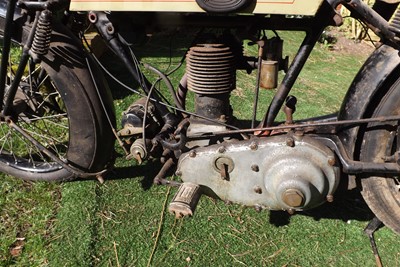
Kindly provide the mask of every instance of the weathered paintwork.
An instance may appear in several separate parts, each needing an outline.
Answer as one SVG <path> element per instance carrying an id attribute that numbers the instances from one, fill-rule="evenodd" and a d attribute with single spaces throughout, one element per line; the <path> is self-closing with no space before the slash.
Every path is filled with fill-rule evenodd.
<path id="1" fill-rule="evenodd" d="M 71 0 L 70 10 L 75 11 L 126 11 L 143 11 L 166 12 L 204 12 L 198 5 L 195 0 L 99 0 Z M 257 0 L 255 5 L 249 7 L 242 13 L 265 14 L 275 14 L 298 15 L 314 16 L 324 0 Z"/>

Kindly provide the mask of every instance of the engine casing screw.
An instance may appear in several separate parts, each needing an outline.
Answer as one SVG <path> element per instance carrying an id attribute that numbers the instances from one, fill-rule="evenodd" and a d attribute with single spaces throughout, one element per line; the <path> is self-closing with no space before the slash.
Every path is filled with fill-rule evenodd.
<path id="1" fill-rule="evenodd" d="M 250 149 L 253 150 L 257 150 L 258 148 L 258 146 L 256 142 L 252 142 L 250 145 Z"/>
<path id="2" fill-rule="evenodd" d="M 262 188 L 259 186 L 255 186 L 254 188 L 254 192 L 258 194 L 262 194 Z"/>
<path id="3" fill-rule="evenodd" d="M 293 138 L 290 137 L 286 139 L 286 145 L 290 147 L 294 147 L 295 146 L 295 142 Z"/>
<path id="4" fill-rule="evenodd" d="M 255 172 L 259 172 L 259 166 L 257 164 L 253 164 L 252 166 L 251 164 L 251 170 Z"/>
<path id="5" fill-rule="evenodd" d="M 225 153 L 226 152 L 226 148 L 223 146 L 222 146 L 218 148 L 218 152 L 221 153 Z"/>
<path id="6" fill-rule="evenodd" d="M 334 198 L 332 194 L 328 194 L 330 195 L 327 195 L 326 200 L 329 202 L 333 202 L 334 200 Z"/>
<path id="7" fill-rule="evenodd" d="M 191 151 L 189 154 L 189 156 L 193 158 L 196 157 L 196 152 L 195 151 Z"/>
<path id="8" fill-rule="evenodd" d="M 336 161 L 334 157 L 328 157 L 328 163 L 330 166 L 334 166 L 336 163 Z"/>

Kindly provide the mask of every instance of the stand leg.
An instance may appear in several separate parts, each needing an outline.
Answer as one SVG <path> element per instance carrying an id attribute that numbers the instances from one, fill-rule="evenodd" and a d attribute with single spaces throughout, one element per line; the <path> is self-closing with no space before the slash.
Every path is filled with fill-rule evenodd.
<path id="1" fill-rule="evenodd" d="M 375 255 L 376 265 L 378 267 L 383 267 L 382 262 L 380 257 L 378 251 L 375 241 L 374 237 L 374 233 L 383 225 L 381 221 L 376 217 L 374 217 L 367 226 L 364 230 L 364 232 L 368 237 L 370 241 L 371 247 L 373 251 L 374 257 Z"/>

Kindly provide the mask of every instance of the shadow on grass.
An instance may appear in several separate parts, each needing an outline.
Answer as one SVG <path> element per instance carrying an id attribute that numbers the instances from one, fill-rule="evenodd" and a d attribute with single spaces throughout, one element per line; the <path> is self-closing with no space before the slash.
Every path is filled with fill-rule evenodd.
<path id="1" fill-rule="evenodd" d="M 363 199 L 358 189 L 354 189 L 350 191 L 339 190 L 335 196 L 335 200 L 331 203 L 326 203 L 316 208 L 296 213 L 293 215 L 288 214 L 286 211 L 271 211 L 270 213 L 269 222 L 277 227 L 289 225 L 292 216 L 306 216 L 311 217 L 317 221 L 324 219 L 340 220 L 346 222 L 353 220 L 360 221 L 370 221 L 374 216 Z M 153 180 L 162 166 L 162 164 L 156 161 L 150 161 L 143 165 L 116 168 L 107 178 L 107 180 L 114 180 L 129 179 L 142 178 L 141 182 L 143 190 L 148 190 L 153 184 Z"/>
<path id="2" fill-rule="evenodd" d="M 322 219 L 327 219 L 340 220 L 346 222 L 353 220 L 360 221 L 370 221 L 374 216 L 363 199 L 358 189 L 352 189 L 354 190 L 340 192 L 336 194 L 334 202 L 330 203 L 326 203 L 316 208 L 309 210 L 301 212 L 295 213 L 295 215 L 291 215 L 284 211 L 271 211 L 270 214 L 269 222 L 274 225 L 278 227 L 283 226 L 290 224 L 290 220 L 292 216 L 306 216 L 314 218 L 314 220 L 318 221 Z"/>
<path id="3" fill-rule="evenodd" d="M 158 173 L 162 166 L 161 162 L 155 161 L 148 161 L 142 165 L 138 165 L 125 167 L 118 167 L 108 174 L 106 180 L 116 180 L 129 179 L 142 178 L 141 182 L 143 190 L 148 190 L 153 184 L 153 179 Z"/>

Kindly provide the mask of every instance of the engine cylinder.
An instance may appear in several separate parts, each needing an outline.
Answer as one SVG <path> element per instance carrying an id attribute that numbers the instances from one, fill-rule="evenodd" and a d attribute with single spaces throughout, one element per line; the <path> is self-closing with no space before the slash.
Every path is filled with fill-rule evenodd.
<path id="1" fill-rule="evenodd" d="M 188 89 L 198 94 L 204 95 L 208 95 L 230 93 L 235 88 L 236 82 L 236 72 L 234 55 L 230 48 L 222 44 L 199 44 L 199 45 L 192 47 L 187 54 Z"/>
<path id="2" fill-rule="evenodd" d="M 188 90 L 196 93 L 195 98 L 195 110 L 198 115 L 211 119 L 226 122 L 231 118 L 232 112 L 229 100 L 231 91 L 236 87 L 236 66 L 234 53 L 230 47 L 220 43 L 212 44 L 200 44 L 192 47 L 187 54 L 187 64 Z M 203 120 L 192 116 L 191 121 L 193 129 L 193 123 L 204 124 Z M 210 121 L 205 124 L 210 125 Z"/>

